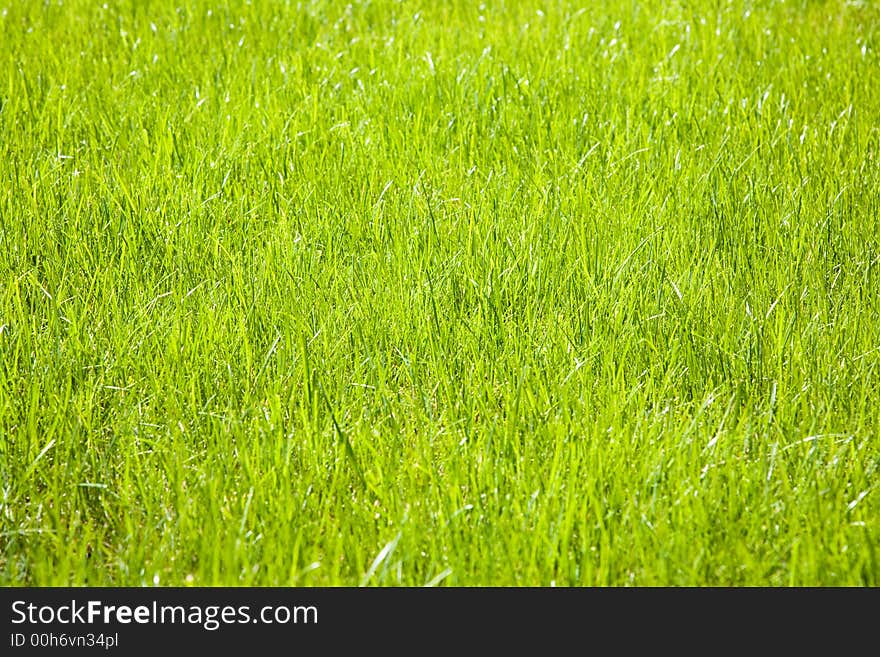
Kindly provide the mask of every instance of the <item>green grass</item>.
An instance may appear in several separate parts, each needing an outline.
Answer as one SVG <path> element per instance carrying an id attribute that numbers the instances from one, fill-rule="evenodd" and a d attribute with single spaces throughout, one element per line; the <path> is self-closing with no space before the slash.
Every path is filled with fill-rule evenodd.
<path id="1" fill-rule="evenodd" d="M 879 585 L 880 578 L 880 5 L 866 0 L 521 1 L 337 2 L 0 0 L 0 583 L 7 585 Z"/>

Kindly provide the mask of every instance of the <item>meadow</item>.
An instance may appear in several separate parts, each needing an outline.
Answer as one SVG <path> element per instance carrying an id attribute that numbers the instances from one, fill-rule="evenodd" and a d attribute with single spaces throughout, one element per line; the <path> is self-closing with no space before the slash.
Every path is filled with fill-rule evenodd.
<path id="1" fill-rule="evenodd" d="M 0 0 L 0 585 L 877 586 L 880 578 L 880 4 L 866 0 L 568 0 L 164 1 Z"/>

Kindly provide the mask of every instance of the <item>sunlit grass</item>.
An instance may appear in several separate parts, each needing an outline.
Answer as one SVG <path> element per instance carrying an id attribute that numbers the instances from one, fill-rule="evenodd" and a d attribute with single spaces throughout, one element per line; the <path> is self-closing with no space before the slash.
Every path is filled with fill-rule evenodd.
<path id="1" fill-rule="evenodd" d="M 870 1 L 405 2 L 25 2 L 0 0 L 0 580 L 3 584 L 556 585 L 876 585 L 878 581 L 880 443 L 880 8 Z"/>

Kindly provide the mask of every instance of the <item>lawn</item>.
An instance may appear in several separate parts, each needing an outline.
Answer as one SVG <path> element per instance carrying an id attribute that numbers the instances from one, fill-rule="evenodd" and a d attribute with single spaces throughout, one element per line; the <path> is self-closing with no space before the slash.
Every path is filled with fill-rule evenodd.
<path id="1" fill-rule="evenodd" d="M 876 586 L 880 577 L 880 4 L 856 0 L 367 1 L 363 2 L 0 0 L 0 585 L 31 585 Z"/>

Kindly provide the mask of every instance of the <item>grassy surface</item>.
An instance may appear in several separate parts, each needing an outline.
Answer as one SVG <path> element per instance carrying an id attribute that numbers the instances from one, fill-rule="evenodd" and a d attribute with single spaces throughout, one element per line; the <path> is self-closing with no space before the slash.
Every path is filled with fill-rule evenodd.
<path id="1" fill-rule="evenodd" d="M 810 1 L 404 2 L 111 2 L 0 2 L 0 584 L 549 585 L 876 585 L 880 582 L 880 10 L 874 2 Z"/>

